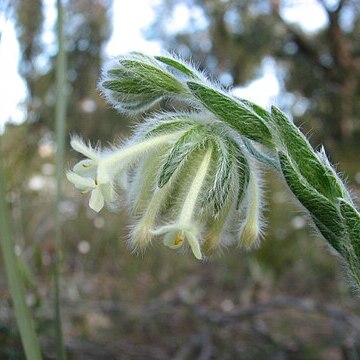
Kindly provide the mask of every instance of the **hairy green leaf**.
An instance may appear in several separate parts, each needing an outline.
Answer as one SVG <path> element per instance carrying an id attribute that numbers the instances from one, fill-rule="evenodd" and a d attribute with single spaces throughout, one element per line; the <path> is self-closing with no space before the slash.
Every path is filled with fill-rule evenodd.
<path id="1" fill-rule="evenodd" d="M 218 117 L 229 125 L 243 136 L 272 148 L 273 146 L 271 134 L 267 126 L 261 117 L 243 103 L 219 91 L 194 82 L 187 82 L 188 86 L 196 98 L 200 100 L 204 106 Z"/>
<path id="2" fill-rule="evenodd" d="M 271 116 L 269 112 L 258 105 L 252 102 L 245 99 L 239 99 L 242 103 L 251 109 L 260 117 L 265 120 L 270 121 L 271 121 Z"/>
<path id="3" fill-rule="evenodd" d="M 205 133 L 202 125 L 198 125 L 193 127 L 182 135 L 173 146 L 162 167 L 161 172 L 159 178 L 158 185 L 161 189 L 169 181 L 173 174 L 178 168 L 194 150 L 200 147 L 207 140 L 205 136 L 204 138 Z"/>
<path id="4" fill-rule="evenodd" d="M 235 152 L 234 155 L 236 160 L 237 170 L 239 178 L 239 187 L 237 203 L 236 208 L 239 209 L 244 197 L 247 190 L 250 179 L 250 167 L 247 159 L 242 150 L 240 145 L 237 142 L 233 141 L 232 143 L 234 147 Z"/>
<path id="5" fill-rule="evenodd" d="M 323 236 L 328 242 L 339 254 L 343 254 L 343 249 L 339 240 L 340 240 L 338 236 L 336 235 L 326 226 L 314 216 L 310 214 L 313 221 L 317 228 Z"/>
<path id="6" fill-rule="evenodd" d="M 301 132 L 280 110 L 273 106 L 271 110 L 271 116 L 277 132 L 278 134 L 278 141 L 282 143 L 277 145 L 289 155 L 296 164 L 301 174 L 306 180 L 312 186 L 326 197 L 334 199 L 343 195 L 341 189 L 328 170 L 321 162 L 305 137 Z"/>
<path id="7" fill-rule="evenodd" d="M 339 196 L 340 193 L 342 198 L 344 198 L 351 201 L 351 197 L 342 180 L 333 167 L 330 162 L 325 151 L 324 147 L 322 146 L 320 150 L 317 154 L 317 155 L 323 166 L 325 168 L 326 174 L 329 179 L 331 186 L 335 191 L 333 190 L 333 196 L 334 198 Z"/>
<path id="8" fill-rule="evenodd" d="M 341 252 L 341 247 L 340 243 L 344 235 L 344 230 L 341 216 L 336 206 L 324 196 L 309 185 L 300 173 L 293 166 L 289 157 L 285 154 L 280 152 L 279 155 L 281 168 L 285 179 L 291 190 L 304 207 L 308 210 L 315 221 L 315 223 L 324 236 L 337 251 Z"/>
<path id="9" fill-rule="evenodd" d="M 173 58 L 168 57 L 164 56 L 155 56 L 155 59 L 179 71 L 185 75 L 192 78 L 198 78 L 197 74 L 188 67 L 186 66 L 182 63 Z"/>
<path id="10" fill-rule="evenodd" d="M 341 199 L 340 200 L 340 207 L 341 213 L 345 221 L 346 226 L 349 237 L 350 242 L 357 256 L 360 258 L 360 215 L 358 211 L 349 203 Z"/>
<path id="11" fill-rule="evenodd" d="M 178 120 L 173 120 L 168 122 L 164 122 L 152 128 L 146 133 L 146 137 L 152 137 L 152 136 L 161 134 L 165 133 L 174 132 L 188 128 L 190 126 L 194 125 L 194 123 L 192 120 L 180 119 Z"/>
<path id="12" fill-rule="evenodd" d="M 129 76 L 140 81 L 139 85 L 143 82 L 148 83 L 151 88 L 152 86 L 154 90 L 161 90 L 166 91 L 172 93 L 180 93 L 184 91 L 183 85 L 171 74 L 164 69 L 159 68 L 152 64 L 150 64 L 136 60 L 122 60 L 121 65 L 125 67 L 126 70 L 129 70 Z"/>
<path id="13" fill-rule="evenodd" d="M 104 81 L 102 84 L 103 87 L 109 90 L 114 91 L 118 93 L 136 95 L 146 95 L 150 92 L 153 92 L 152 97 L 156 97 L 159 93 L 159 91 L 155 90 L 153 86 L 146 83 L 140 83 L 136 79 L 130 78 L 115 78 L 113 79 Z"/>
<path id="14" fill-rule="evenodd" d="M 249 140 L 245 138 L 244 137 L 243 142 L 248 152 L 257 160 L 261 163 L 277 171 L 281 171 L 278 159 L 277 158 L 273 158 L 261 152 L 252 144 L 250 140 Z"/>
<path id="15" fill-rule="evenodd" d="M 214 216 L 217 217 L 219 213 L 223 208 L 228 198 L 232 181 L 232 171 L 235 161 L 234 155 L 234 151 L 232 143 L 228 141 L 220 141 L 215 137 L 213 142 L 214 146 L 214 152 L 216 164 L 216 172 L 214 176 L 213 184 L 209 192 L 204 201 L 208 203 L 212 203 L 214 211 Z"/>

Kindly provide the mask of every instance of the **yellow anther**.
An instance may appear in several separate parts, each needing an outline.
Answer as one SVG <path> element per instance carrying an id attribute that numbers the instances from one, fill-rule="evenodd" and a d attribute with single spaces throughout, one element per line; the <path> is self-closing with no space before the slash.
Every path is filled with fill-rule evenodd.
<path id="1" fill-rule="evenodd" d="M 98 182 L 96 178 L 94 180 L 96 187 L 98 184 Z"/>
<path id="2" fill-rule="evenodd" d="M 87 168 L 91 166 L 92 165 L 84 163 L 81 165 L 85 168 Z"/>
<path id="3" fill-rule="evenodd" d="M 175 239 L 174 244 L 175 246 L 176 244 L 176 246 L 181 244 L 184 240 L 184 238 L 185 238 L 183 234 L 178 234 Z"/>

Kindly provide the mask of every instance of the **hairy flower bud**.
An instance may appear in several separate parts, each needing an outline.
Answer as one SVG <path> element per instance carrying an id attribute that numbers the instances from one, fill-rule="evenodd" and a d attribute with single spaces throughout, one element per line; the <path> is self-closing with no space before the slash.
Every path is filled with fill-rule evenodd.
<path id="1" fill-rule="evenodd" d="M 130 53 L 132 54 L 120 57 L 110 63 L 104 71 L 99 87 L 108 101 L 119 111 L 127 114 L 134 115 L 145 111 L 151 107 L 162 99 L 170 99 L 178 95 L 187 91 L 186 86 L 167 70 L 165 66 L 151 57 L 138 53 Z"/>

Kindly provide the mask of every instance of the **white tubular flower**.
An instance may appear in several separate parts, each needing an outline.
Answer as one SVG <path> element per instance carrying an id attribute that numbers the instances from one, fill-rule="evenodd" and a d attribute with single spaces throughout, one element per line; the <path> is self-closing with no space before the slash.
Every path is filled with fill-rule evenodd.
<path id="1" fill-rule="evenodd" d="M 247 194 L 247 203 L 246 216 L 244 221 L 240 229 L 240 246 L 244 247 L 245 249 L 249 249 L 258 245 L 260 239 L 262 234 L 261 219 L 261 187 L 259 183 L 259 177 L 257 173 L 253 170 L 250 175 L 249 186 Z"/>
<path id="2" fill-rule="evenodd" d="M 143 154 L 151 150 L 170 142 L 179 136 L 178 132 L 154 137 L 132 145 L 125 146 L 124 148 L 116 149 L 112 152 L 105 151 L 101 153 L 87 145 L 79 138 L 73 138 L 71 142 L 72 148 L 89 158 L 82 160 L 74 166 L 73 171 L 67 172 L 67 179 L 71 182 L 84 194 L 91 192 L 89 205 L 94 211 L 98 212 L 103 208 L 105 204 L 111 204 L 115 199 L 115 193 L 114 189 L 115 183 L 115 178 L 125 169 L 135 161 Z"/>
<path id="3" fill-rule="evenodd" d="M 156 219 L 164 204 L 171 188 L 169 183 L 162 188 L 155 191 L 143 215 L 137 223 L 134 228 L 131 238 L 131 242 L 134 249 L 144 250 L 149 244 L 153 236 L 152 230 L 155 225 Z"/>
<path id="4" fill-rule="evenodd" d="M 176 133 L 164 134 L 146 139 L 137 143 L 128 145 L 104 155 L 98 167 L 98 180 L 100 184 L 107 183 L 121 171 L 125 169 L 135 161 L 138 160 L 140 156 L 151 150 L 153 150 L 172 141 L 178 137 L 180 133 Z"/>
<path id="5" fill-rule="evenodd" d="M 74 172 L 69 171 L 67 175 L 68 180 L 74 184 L 76 188 L 80 190 L 84 194 L 91 192 L 89 203 L 90 208 L 97 212 L 98 212 L 103 208 L 105 203 L 111 203 L 114 197 L 113 192 L 112 186 L 110 183 L 104 184 L 99 184 L 96 179 L 97 178 L 93 179 L 89 177 L 85 177 L 81 176 Z"/>
<path id="6" fill-rule="evenodd" d="M 165 235 L 163 240 L 163 244 L 168 247 L 172 249 L 178 249 L 184 245 L 185 241 L 188 243 L 194 255 L 198 260 L 202 260 L 202 255 L 199 240 L 199 227 L 194 224 L 186 224 L 177 223 L 170 225 L 166 225 L 158 229 L 151 232 L 154 235 Z"/>
<path id="7" fill-rule="evenodd" d="M 193 221 L 194 212 L 209 169 L 209 166 L 211 161 L 212 147 L 210 146 L 207 150 L 203 158 L 184 201 L 178 220 L 173 224 L 163 226 L 151 232 L 155 235 L 165 235 L 163 243 L 170 248 L 177 249 L 181 247 L 186 240 L 190 247 L 195 257 L 200 260 L 202 257 L 199 239 L 200 227 Z"/>
<path id="8" fill-rule="evenodd" d="M 203 246 L 203 251 L 206 255 L 210 255 L 218 250 L 221 244 L 221 240 L 225 235 L 224 233 L 226 232 L 228 223 L 231 218 L 231 211 L 236 212 L 236 209 L 232 201 L 227 201 L 222 210 L 221 214 L 215 219 L 211 219 L 209 224 L 206 230 L 205 236 L 205 240 Z"/>
<path id="9" fill-rule="evenodd" d="M 87 146 L 80 138 L 76 137 L 70 142 L 73 149 L 89 158 L 82 160 L 75 165 L 72 171 L 67 172 L 67 179 L 74 184 L 76 188 L 80 190 L 84 194 L 91 192 L 89 203 L 90 208 L 97 212 L 99 212 L 103 207 L 105 203 L 111 203 L 114 199 L 114 193 L 112 184 L 110 183 L 99 184 L 97 180 L 99 164 L 101 160 L 101 154 L 90 146 Z"/>

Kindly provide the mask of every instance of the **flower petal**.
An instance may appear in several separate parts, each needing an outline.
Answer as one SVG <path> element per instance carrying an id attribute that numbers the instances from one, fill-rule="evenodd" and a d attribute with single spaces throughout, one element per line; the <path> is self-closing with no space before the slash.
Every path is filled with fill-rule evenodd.
<path id="1" fill-rule="evenodd" d="M 166 233 L 175 231 L 178 232 L 179 230 L 179 229 L 175 224 L 171 224 L 169 225 L 165 225 L 160 227 L 160 228 L 152 230 L 150 230 L 150 233 L 153 235 L 161 235 L 166 234 Z"/>
<path id="2" fill-rule="evenodd" d="M 100 184 L 105 184 L 110 182 L 111 180 L 110 168 L 109 170 L 106 162 L 104 161 L 102 161 L 98 163 L 97 175 L 97 179 Z"/>
<path id="3" fill-rule="evenodd" d="M 92 191 L 91 196 L 89 201 L 89 205 L 94 211 L 99 212 L 104 206 L 104 198 L 98 186 Z"/>
<path id="4" fill-rule="evenodd" d="M 82 160 L 76 164 L 73 168 L 73 172 L 74 172 L 79 175 L 86 177 L 90 177 L 94 178 L 96 174 L 97 166 L 96 162 L 90 159 L 84 159 L 86 160 Z"/>
<path id="5" fill-rule="evenodd" d="M 201 260 L 202 259 L 202 255 L 199 242 L 197 238 L 194 234 L 190 232 L 186 232 L 186 238 L 188 242 L 195 257 L 199 260 Z"/>
<path id="6" fill-rule="evenodd" d="M 95 184 L 94 179 L 86 177 L 83 177 L 71 171 L 67 171 L 66 175 L 69 181 L 73 183 L 77 188 L 85 190 L 86 189 L 91 189 L 95 187 Z"/>
<path id="7" fill-rule="evenodd" d="M 95 151 L 92 147 L 85 144 L 85 143 L 80 137 L 76 136 L 72 138 L 70 143 L 72 148 L 78 152 L 82 154 L 90 159 L 97 161 L 99 156 L 98 155 L 97 151 Z"/>
<path id="8" fill-rule="evenodd" d="M 107 203 L 110 203 L 114 201 L 115 195 L 114 189 L 110 183 L 106 184 L 100 184 L 99 187 L 104 198 Z"/>

